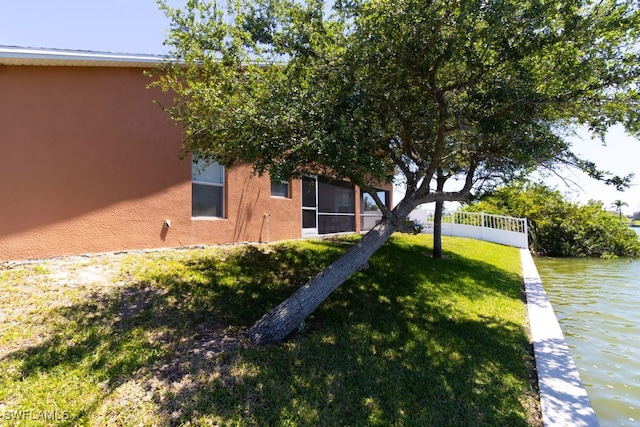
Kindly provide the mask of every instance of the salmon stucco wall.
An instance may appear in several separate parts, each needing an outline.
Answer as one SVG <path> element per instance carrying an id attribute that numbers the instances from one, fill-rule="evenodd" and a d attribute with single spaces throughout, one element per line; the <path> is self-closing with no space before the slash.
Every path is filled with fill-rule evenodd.
<path id="1" fill-rule="evenodd" d="M 181 131 L 152 100 L 167 98 L 160 91 L 147 89 L 148 79 L 139 68 L 52 66 L 0 66 L 0 261 L 118 250 L 190 245 L 274 240 L 301 237 L 300 182 L 291 183 L 291 198 L 271 197 L 269 178 L 252 176 L 250 167 L 241 165 L 228 170 L 225 192 L 226 210 L 225 219 L 191 219 L 191 166 L 189 160 L 180 160 Z M 167 218 L 172 226 L 165 228 Z"/>
<path id="2" fill-rule="evenodd" d="M 244 164 L 232 167 L 226 171 L 225 200 L 225 218 L 191 218 L 191 239 L 190 244 L 208 244 L 250 242 L 263 242 L 301 237 L 301 204 L 300 181 L 291 182 L 291 197 L 287 198 L 279 197 L 271 197 L 271 183 L 268 176 L 255 176 L 252 172 L 252 166 Z"/>

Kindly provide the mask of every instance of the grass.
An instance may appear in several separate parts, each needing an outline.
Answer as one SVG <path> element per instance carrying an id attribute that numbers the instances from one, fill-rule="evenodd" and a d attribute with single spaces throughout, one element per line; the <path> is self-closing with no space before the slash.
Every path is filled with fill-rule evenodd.
<path id="1" fill-rule="evenodd" d="M 465 239 L 444 238 L 445 258 L 431 260 L 430 236 L 395 236 L 370 260 L 370 268 L 358 273 L 336 291 L 285 344 L 257 349 L 245 340 L 243 333 L 257 319 L 354 243 L 356 236 L 335 240 L 286 242 L 268 246 L 246 246 L 102 256 L 0 266 L 0 416 L 6 425 L 122 426 L 207 425 L 417 425 L 541 425 L 536 393 L 530 383 L 531 365 L 517 249 Z"/>

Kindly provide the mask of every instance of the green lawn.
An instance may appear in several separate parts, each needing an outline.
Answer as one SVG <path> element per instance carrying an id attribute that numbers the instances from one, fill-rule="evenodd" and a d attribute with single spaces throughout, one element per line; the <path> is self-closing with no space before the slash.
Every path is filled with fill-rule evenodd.
<path id="1" fill-rule="evenodd" d="M 255 321 L 353 243 L 357 236 L 324 241 L 308 240 L 260 246 L 245 246 L 113 255 L 57 261 L 0 266 L 0 416 L 6 425 L 155 425 L 381 425 L 500 425 L 511 426 L 540 425 L 537 396 L 530 382 L 531 365 L 517 249 L 465 239 L 444 237 L 445 259 L 431 260 L 431 235 L 395 235 L 371 260 L 369 269 L 358 273 L 336 291 L 285 344 L 257 349 L 248 343 L 242 333 Z"/>

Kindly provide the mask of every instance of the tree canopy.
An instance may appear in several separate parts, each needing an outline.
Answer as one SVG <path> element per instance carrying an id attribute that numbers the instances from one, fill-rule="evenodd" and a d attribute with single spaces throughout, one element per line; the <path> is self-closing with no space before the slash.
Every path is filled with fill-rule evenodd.
<path id="1" fill-rule="evenodd" d="M 447 200 L 467 197 L 470 191 L 497 177 L 508 178 L 541 165 L 551 167 L 558 162 L 574 163 L 596 177 L 620 184 L 624 178 L 604 176 L 592 163 L 575 158 L 562 135 L 577 125 L 585 125 L 600 135 L 612 124 L 622 122 L 631 132 L 638 133 L 638 35 L 640 20 L 634 1 L 471 1 L 459 2 L 414 0 L 336 1 L 331 8 L 322 1 L 267 0 L 233 1 L 227 5 L 191 0 L 181 10 L 163 6 L 173 22 L 167 43 L 174 48 L 173 57 L 184 64 L 159 77 L 163 86 L 179 94 L 171 108 L 171 115 L 185 127 L 185 148 L 229 166 L 236 162 L 252 162 L 259 173 L 268 171 L 279 178 L 323 171 L 363 185 L 374 180 L 390 181 L 398 169 L 406 180 L 408 196 L 421 203 L 435 199 L 432 182 L 438 169 L 463 179 L 460 191 L 444 196 Z"/>
<path id="2" fill-rule="evenodd" d="M 372 250 L 359 250 L 359 258 L 368 257 L 393 231 L 401 229 L 411 209 L 430 201 L 465 201 L 498 183 L 518 178 L 541 166 L 550 168 L 559 163 L 574 165 L 594 177 L 623 188 L 631 177 L 616 177 L 599 170 L 593 162 L 577 158 L 564 136 L 576 126 L 585 125 L 598 135 L 620 122 L 635 136 L 640 132 L 638 39 L 640 18 L 636 0 L 569 1 L 509 0 L 338 0 L 326 3 L 319 0 L 233 0 L 223 3 L 189 0 L 179 9 L 159 1 L 172 23 L 166 44 L 172 47 L 173 62 L 158 74 L 157 84 L 176 93 L 174 103 L 166 107 L 172 118 L 184 126 L 184 150 L 228 166 L 240 162 L 252 163 L 257 173 L 268 172 L 274 180 L 311 173 L 345 178 L 369 191 L 386 218 L 362 242 Z M 391 182 L 399 173 L 406 189 L 405 197 L 392 209 L 383 205 L 372 189 L 376 182 Z M 353 261 L 350 274 L 359 266 Z"/>

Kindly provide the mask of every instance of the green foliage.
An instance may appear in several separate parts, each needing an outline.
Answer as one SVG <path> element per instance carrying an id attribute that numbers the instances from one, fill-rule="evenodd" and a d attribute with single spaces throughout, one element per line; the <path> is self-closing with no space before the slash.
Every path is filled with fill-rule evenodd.
<path id="1" fill-rule="evenodd" d="M 580 168 L 593 177 L 619 187 L 627 186 L 631 177 L 614 177 L 573 154 L 563 134 L 582 124 L 600 134 L 618 122 L 637 132 L 640 67 L 637 62 L 640 16 L 636 0 L 572 0 L 508 0 L 500 1 L 350 0 L 330 2 L 319 0 L 231 0 L 222 8 L 215 1 L 187 0 L 182 9 L 170 7 L 167 1 L 158 0 L 172 24 L 166 42 L 175 61 L 158 70 L 156 84 L 176 94 L 173 104 L 165 107 L 173 119 L 185 127 L 184 152 L 213 159 L 227 166 L 240 162 L 252 163 L 257 174 L 268 172 L 273 180 L 317 174 L 347 179 L 369 192 L 385 217 L 369 235 L 366 247 L 377 248 L 391 232 L 403 228 L 404 220 L 415 207 L 426 202 L 465 201 L 500 182 L 520 177 L 541 166 L 550 168 L 560 162 Z M 404 198 L 392 210 L 383 205 L 373 189 L 376 182 L 391 182 L 398 172 L 406 185 Z M 252 335 L 255 340 L 263 335 L 259 330 L 282 331 L 275 323 L 299 324 L 302 319 L 289 322 L 271 312 L 257 323 Z M 365 261 L 356 250 L 332 269 L 344 278 Z M 286 320 L 304 314 L 288 309 Z M 334 287 L 321 278 L 312 285 Z M 445 183 L 458 184 L 445 192 Z"/>
<path id="2" fill-rule="evenodd" d="M 236 162 L 251 162 L 258 173 L 269 172 L 277 179 L 311 172 L 343 177 L 366 187 L 374 180 L 390 182 L 397 170 L 403 175 L 407 188 L 405 200 L 412 206 L 435 200 L 464 200 L 498 181 L 520 176 L 539 166 L 550 167 L 559 162 L 573 165 L 614 186 L 628 186 L 629 177 L 615 177 L 597 169 L 595 163 L 575 157 L 562 135 L 576 125 L 586 125 L 598 135 L 615 123 L 623 123 L 632 133 L 639 130 L 637 81 L 640 74 L 637 58 L 640 17 L 636 0 L 515 1 L 371 0 L 325 2 L 318 0 L 235 0 L 220 8 L 216 2 L 190 0 L 179 10 L 159 1 L 172 23 L 167 41 L 178 64 L 169 65 L 158 74 L 157 84 L 177 94 L 174 104 L 166 107 L 174 119 L 185 127 L 185 151 L 212 158 L 226 165 Z M 432 182 L 438 175 L 443 179 L 462 178 L 456 191 L 440 192 Z"/>
<path id="3" fill-rule="evenodd" d="M 69 273 L 70 263 L 47 263 L 48 274 L 27 266 L 1 272 L 0 281 L 0 309 L 12 316 L 1 317 L 0 400 L 6 413 L 58 411 L 60 425 L 208 426 L 307 425 L 321 426 L 536 425 L 537 398 L 528 377 L 532 370 L 526 327 L 527 319 L 522 300 L 518 249 L 468 239 L 446 238 L 445 259 L 436 261 L 429 256 L 432 248 L 426 235 L 395 235 L 370 261 L 370 268 L 354 275 L 347 286 L 334 293 L 291 339 L 279 346 L 255 347 L 243 340 L 243 331 L 261 314 L 355 243 L 357 236 L 332 240 L 307 240 L 270 245 L 155 252 L 112 256 L 111 262 L 122 271 L 95 285 L 75 277 L 72 284 L 55 282 Z M 35 419 L 7 420 L 9 426 L 51 426 L 52 421 Z M 94 278 L 99 269 L 94 260 L 83 259 Z"/>
<path id="4" fill-rule="evenodd" d="M 601 257 L 618 256 L 640 256 L 640 242 L 635 232 L 619 220 L 618 216 L 606 211 L 601 202 L 591 201 L 585 205 L 579 205 L 565 200 L 560 192 L 549 188 L 542 184 L 528 183 L 515 183 L 501 188 L 464 208 L 466 210 L 528 218 L 530 239 L 534 252 L 551 256 L 597 256 Z"/>

